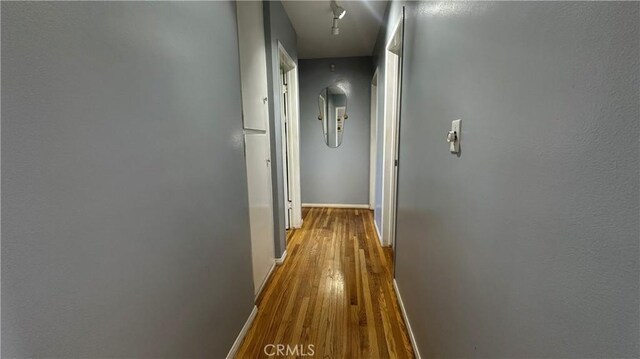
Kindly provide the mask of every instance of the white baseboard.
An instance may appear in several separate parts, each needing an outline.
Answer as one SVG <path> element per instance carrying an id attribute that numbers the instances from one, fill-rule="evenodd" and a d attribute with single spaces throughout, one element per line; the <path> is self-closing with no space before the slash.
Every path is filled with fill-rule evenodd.
<path id="1" fill-rule="evenodd" d="M 374 218 L 374 225 L 378 239 L 381 245 L 382 246 L 384 247 L 385 246 L 383 242 L 382 243 L 382 238 L 380 230 L 378 227 L 378 226 Z"/>
<path id="2" fill-rule="evenodd" d="M 421 357 L 417 345 L 410 323 L 408 318 L 406 312 L 397 284 L 396 280 L 394 278 L 393 284 L 402 314 L 408 331 L 412 347 L 416 358 L 421 359 Z"/>
<path id="3" fill-rule="evenodd" d="M 225 359 L 234 359 L 241 344 L 244 338 L 250 329 L 251 325 L 257 314 L 258 310 L 257 306 L 254 305 L 253 309 L 235 341 L 232 346 Z"/>
<path id="4" fill-rule="evenodd" d="M 278 265 L 278 266 L 283 264 L 286 258 L 287 254 L 287 250 L 285 250 L 281 257 L 275 259 L 275 264 Z"/>
<path id="5" fill-rule="evenodd" d="M 298 229 L 302 228 L 303 221 L 301 219 L 300 222 L 296 223 L 297 224 L 292 224 L 290 229 Z"/>
<path id="6" fill-rule="evenodd" d="M 343 208 L 364 209 L 369 209 L 369 205 L 367 204 L 346 204 L 314 203 L 304 203 L 303 202 L 302 207 L 319 208 Z"/>
<path id="7" fill-rule="evenodd" d="M 297 219 L 293 219 L 291 225 L 291 229 L 297 229 L 302 228 L 303 220 L 304 219 L 301 218 Z"/>
<path id="8" fill-rule="evenodd" d="M 276 264 L 275 260 L 268 272 L 255 295 L 256 300 L 260 295 L 264 288 L 266 284 L 270 278 L 275 268 Z"/>

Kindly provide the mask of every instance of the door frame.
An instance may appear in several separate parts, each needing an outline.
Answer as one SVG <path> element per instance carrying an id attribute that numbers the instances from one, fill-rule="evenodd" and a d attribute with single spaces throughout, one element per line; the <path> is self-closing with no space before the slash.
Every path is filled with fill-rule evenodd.
<path id="1" fill-rule="evenodd" d="M 383 187 L 382 210 L 382 242 L 384 246 L 391 246 L 395 250 L 396 209 L 397 199 L 398 149 L 399 137 L 400 105 L 402 75 L 403 15 L 400 15 L 393 29 L 392 35 L 385 47 L 384 117 L 383 150 Z"/>
<path id="2" fill-rule="evenodd" d="M 281 126 L 281 147 L 282 159 L 283 181 L 283 197 L 284 209 L 285 229 L 287 230 L 291 228 L 292 216 L 291 193 L 289 166 L 289 147 L 287 138 L 288 134 L 287 128 L 288 126 L 289 108 L 288 103 L 290 102 L 289 95 L 287 92 L 288 83 L 285 69 L 287 65 L 282 63 L 279 66 L 279 89 L 280 87 L 279 95 Z"/>
<path id="3" fill-rule="evenodd" d="M 370 118 L 370 156 L 369 191 L 369 209 L 375 209 L 376 177 L 377 147 L 378 117 L 378 94 L 377 90 L 378 86 L 378 70 L 377 67 L 371 81 L 371 95 Z"/>
<path id="4" fill-rule="evenodd" d="M 291 215 L 290 228 L 301 228 L 303 220 L 301 206 L 299 131 L 299 94 L 298 67 L 296 63 L 287 52 L 283 45 L 278 40 L 278 61 L 279 67 L 283 68 L 287 84 L 288 101 L 286 110 L 287 116 L 281 125 L 283 164 L 283 175 L 287 180 L 288 189 L 284 188 L 285 210 L 287 210 L 287 201 L 291 201 Z M 280 96 L 282 96 L 283 92 L 281 87 Z M 286 212 L 284 216 L 289 216 Z"/>

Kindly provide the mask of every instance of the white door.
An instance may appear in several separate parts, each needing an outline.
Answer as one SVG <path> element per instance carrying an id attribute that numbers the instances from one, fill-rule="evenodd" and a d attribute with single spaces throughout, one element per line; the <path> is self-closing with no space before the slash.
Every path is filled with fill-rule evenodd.
<path id="1" fill-rule="evenodd" d="M 268 155 L 268 138 L 266 133 L 245 133 L 245 143 L 247 174 L 251 230 L 252 254 L 255 295 L 259 292 L 274 263 L 273 221 L 271 199 L 270 161 Z"/>
<path id="2" fill-rule="evenodd" d="M 262 2 L 254 1 L 236 2 L 237 8 L 238 35 L 240 62 L 243 117 L 248 187 L 254 284 L 254 289 L 256 296 L 260 291 L 275 262 L 274 245 L 272 190 L 270 161 L 268 108 L 267 89 L 267 69 L 263 20 Z"/>
<path id="3" fill-rule="evenodd" d="M 268 131 L 267 81 L 267 68 L 265 42 L 263 22 L 263 6 L 261 1 L 236 1 L 237 11 L 238 33 L 242 87 L 243 119 L 245 129 Z"/>

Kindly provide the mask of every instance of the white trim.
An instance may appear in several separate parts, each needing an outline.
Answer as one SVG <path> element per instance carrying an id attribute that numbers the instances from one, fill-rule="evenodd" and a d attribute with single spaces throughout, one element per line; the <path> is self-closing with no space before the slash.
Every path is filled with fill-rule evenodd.
<path id="1" fill-rule="evenodd" d="M 394 27 L 393 34 L 389 39 L 386 45 L 385 50 L 393 53 L 399 56 L 402 56 L 398 53 L 402 51 L 400 47 L 402 45 L 401 42 L 403 35 L 401 32 L 402 30 L 400 26 L 403 20 L 403 14 L 401 13 L 398 17 L 398 19 Z"/>
<path id="2" fill-rule="evenodd" d="M 288 169 L 283 166 L 283 172 L 288 170 L 289 176 L 289 193 L 292 206 L 291 211 L 291 220 L 289 224 L 290 228 L 302 228 L 302 223 L 300 173 L 300 141 L 299 120 L 300 116 L 299 109 L 299 91 L 298 68 L 296 63 L 287 52 L 283 45 L 278 40 L 278 61 L 279 65 L 284 64 L 286 68 L 285 76 L 287 77 L 288 91 L 289 96 L 288 101 L 288 135 L 285 141 L 283 141 L 283 147 L 287 145 L 288 160 Z M 284 126 L 282 126 L 282 132 L 284 132 Z"/>
<path id="3" fill-rule="evenodd" d="M 382 238 L 380 229 L 379 229 L 377 224 L 375 220 L 374 221 L 374 225 L 378 239 L 381 244 L 381 246 L 385 247 L 382 242 Z"/>
<path id="4" fill-rule="evenodd" d="M 287 250 L 285 250 L 281 257 L 275 259 L 275 264 L 278 265 L 278 266 L 283 264 L 286 258 L 287 254 Z"/>
<path id="5" fill-rule="evenodd" d="M 264 288 L 266 284 L 269 280 L 275 268 L 276 264 L 275 259 L 274 262 L 271 266 L 268 272 L 263 281 L 258 289 L 255 294 L 255 298 L 257 299 L 260 295 Z"/>
<path id="6" fill-rule="evenodd" d="M 303 202 L 302 207 L 319 208 L 343 208 L 364 209 L 369 209 L 369 205 L 367 204 L 338 204 L 310 203 L 304 203 Z"/>
<path id="7" fill-rule="evenodd" d="M 409 334 L 410 340 L 414 353 L 414 354 L 417 359 L 422 359 L 418 349 L 413 331 L 412 330 L 402 299 L 400 292 L 398 288 L 395 278 L 393 281 L 393 285 L 398 301 L 406 326 L 407 330 Z"/>
<path id="8" fill-rule="evenodd" d="M 285 112 L 289 110 L 288 102 L 290 101 L 285 102 L 283 79 L 288 79 L 285 70 L 287 67 L 286 60 L 283 59 L 284 55 L 279 55 L 280 62 L 279 67 L 280 72 L 278 78 L 279 87 L 278 98 L 280 105 L 280 121 L 281 143 L 282 165 L 283 191 L 282 195 L 284 206 L 285 229 L 291 228 L 291 219 L 293 210 L 288 203 L 290 200 L 290 190 L 289 179 L 290 175 L 289 172 L 290 167 L 288 166 L 289 146 L 288 139 L 286 135 L 285 127 L 288 126 L 288 119 L 285 115 Z"/>
<path id="9" fill-rule="evenodd" d="M 397 47 L 402 44 L 402 14 L 397 21 L 391 36 L 384 51 L 385 61 L 384 106 L 383 158 L 382 199 L 382 216 L 381 229 L 383 246 L 390 246 L 395 247 L 395 227 L 396 216 L 395 209 L 396 205 L 397 169 L 395 162 L 397 158 L 398 148 L 399 98 L 401 81 L 400 74 L 402 54 L 402 49 Z"/>
<path id="10" fill-rule="evenodd" d="M 395 169 L 394 144 L 394 138 L 396 134 L 394 130 L 395 126 L 395 102 L 396 86 L 397 61 L 395 61 L 397 56 L 385 50 L 385 73 L 384 96 L 384 121 L 383 144 L 382 194 L 382 213 L 381 230 L 383 247 L 391 244 L 391 229 L 393 226 L 393 191 L 394 193 L 393 174 Z"/>
<path id="11" fill-rule="evenodd" d="M 377 151 L 378 114 L 378 69 L 377 67 L 371 81 L 370 129 L 370 151 L 369 196 L 369 205 L 370 209 L 375 209 L 375 187 L 376 173 Z"/>
<path id="12" fill-rule="evenodd" d="M 299 91 L 298 66 L 294 70 L 290 72 L 291 99 L 290 103 L 292 116 L 290 121 L 291 125 L 290 132 L 290 137 L 291 141 L 290 146 L 291 151 L 290 156 L 290 161 L 292 176 L 292 193 L 294 194 L 292 204 L 292 228 L 302 228 L 303 219 L 302 218 L 300 174 L 300 128 Z"/>
<path id="13" fill-rule="evenodd" d="M 226 357 L 228 359 L 234 359 L 241 344 L 244 338 L 248 332 L 257 314 L 258 310 L 257 306 L 254 305 L 253 309 L 235 341 L 232 346 Z"/>

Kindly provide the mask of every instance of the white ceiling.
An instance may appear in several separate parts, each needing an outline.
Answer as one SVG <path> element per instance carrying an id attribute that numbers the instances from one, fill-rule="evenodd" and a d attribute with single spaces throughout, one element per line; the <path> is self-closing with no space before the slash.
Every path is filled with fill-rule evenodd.
<path id="1" fill-rule="evenodd" d="M 338 1 L 338 5 L 346 9 L 346 15 L 339 21 L 340 35 L 331 35 L 333 14 L 330 7 L 330 1 L 325 1 L 282 1 L 283 5 L 297 34 L 298 57 L 302 59 L 337 57 L 370 56 L 373 51 L 379 29 L 383 19 L 387 1 L 369 1 L 365 0 L 345 1 Z"/>

